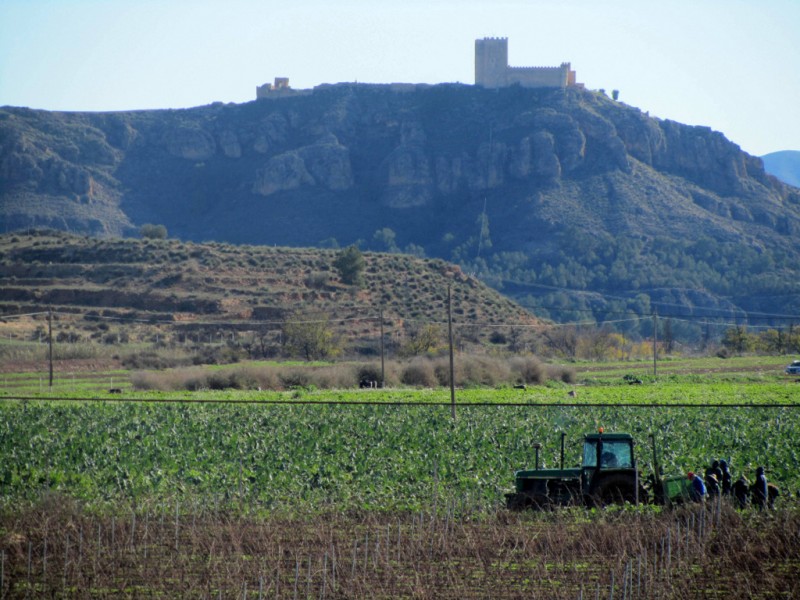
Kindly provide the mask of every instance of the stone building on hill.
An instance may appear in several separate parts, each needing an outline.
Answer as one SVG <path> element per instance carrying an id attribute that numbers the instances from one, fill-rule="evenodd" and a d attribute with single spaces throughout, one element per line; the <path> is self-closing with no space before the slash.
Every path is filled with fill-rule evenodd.
<path id="1" fill-rule="evenodd" d="M 508 38 L 483 38 L 475 41 L 475 84 L 487 88 L 500 88 L 518 84 L 526 88 L 554 88 L 574 86 L 583 87 L 576 80 L 576 73 L 571 68 L 570 63 L 566 62 L 557 67 L 509 67 L 508 62 Z"/>

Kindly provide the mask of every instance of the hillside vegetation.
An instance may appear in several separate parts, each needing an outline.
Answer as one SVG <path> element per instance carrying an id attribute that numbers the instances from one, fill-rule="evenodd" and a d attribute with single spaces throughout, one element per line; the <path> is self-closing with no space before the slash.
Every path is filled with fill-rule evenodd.
<path id="1" fill-rule="evenodd" d="M 765 173 L 762 160 L 747 154 L 717 131 L 658 119 L 597 93 L 584 90 L 484 89 L 467 85 L 393 86 L 343 84 L 318 87 L 307 95 L 288 96 L 237 105 L 216 104 L 195 109 L 114 113 L 55 113 L 18 108 L 0 109 L 0 215 L 9 230 L 41 225 L 101 236 L 134 234 L 145 223 L 163 224 L 172 236 L 186 240 L 268 245 L 333 247 L 359 243 L 362 249 L 438 257 L 451 261 L 541 314 L 562 321 L 593 319 L 607 321 L 657 312 L 699 319 L 752 319 L 759 313 L 796 315 L 800 286 L 800 192 Z M 703 326 L 693 321 L 680 325 L 684 337 L 699 337 Z M 647 335 L 646 323 L 631 321 L 626 333 Z"/>
<path id="2" fill-rule="evenodd" d="M 237 246 L 219 243 L 198 244 L 169 240 L 103 239 L 53 232 L 31 232 L 0 236 L 0 275 L 5 283 L 0 289 L 0 310 L 9 314 L 52 310 L 98 317 L 112 317 L 155 322 L 166 321 L 198 326 L 223 322 L 245 328 L 265 323 L 277 324 L 297 314 L 316 314 L 343 321 L 354 320 L 350 330 L 357 334 L 359 318 L 376 320 L 382 307 L 387 320 L 401 324 L 405 321 L 424 323 L 447 321 L 447 287 L 451 285 L 453 320 L 463 323 L 535 325 L 538 321 L 528 312 L 458 268 L 439 259 L 420 259 L 402 255 L 366 253 L 362 287 L 343 284 L 334 265 L 338 251 L 256 246 Z"/>

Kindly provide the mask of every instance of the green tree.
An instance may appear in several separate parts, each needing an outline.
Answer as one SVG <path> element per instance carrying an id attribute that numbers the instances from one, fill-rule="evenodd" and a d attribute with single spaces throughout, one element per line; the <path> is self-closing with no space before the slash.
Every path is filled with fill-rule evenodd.
<path id="1" fill-rule="evenodd" d="M 405 247 L 404 252 L 406 254 L 420 258 L 425 258 L 425 251 L 423 247 L 417 244 L 411 243 Z"/>
<path id="2" fill-rule="evenodd" d="M 478 242 L 478 255 L 480 255 L 481 250 L 489 250 L 492 246 L 492 242 L 490 237 L 489 222 L 488 215 L 484 212 L 478 216 L 477 223 L 480 227 Z"/>
<path id="3" fill-rule="evenodd" d="M 366 264 L 365 260 L 360 250 L 355 245 L 351 245 L 339 252 L 333 264 L 334 268 L 338 271 L 340 278 L 343 283 L 360 287 L 364 285 L 363 274 Z"/>
<path id="4" fill-rule="evenodd" d="M 147 223 L 142 225 L 139 229 L 140 237 L 147 239 L 167 239 L 167 230 L 164 225 Z"/>
<path id="5" fill-rule="evenodd" d="M 579 343 L 579 337 L 577 329 L 574 325 L 568 325 L 564 326 L 554 326 L 542 333 L 547 345 L 556 355 L 568 358 L 576 358 L 577 350 Z"/>
<path id="6" fill-rule="evenodd" d="M 376 243 L 380 244 L 385 251 L 392 253 L 399 253 L 400 249 L 396 242 L 396 233 L 391 229 L 386 227 L 375 231 L 373 235 L 373 239 Z"/>
<path id="7" fill-rule="evenodd" d="M 666 352 L 670 355 L 673 351 L 675 346 L 675 338 L 673 330 L 672 320 L 669 318 L 667 318 L 664 323 L 663 334 L 662 333 L 663 341 L 665 348 Z"/>
<path id="8" fill-rule="evenodd" d="M 402 348 L 401 353 L 406 356 L 412 356 L 429 353 L 434 353 L 441 347 L 443 335 L 441 328 L 435 324 L 427 324 L 412 333 L 409 340 Z"/>
<path id="9" fill-rule="evenodd" d="M 759 345 L 760 349 L 772 354 L 780 354 L 784 351 L 786 344 L 786 336 L 782 331 L 774 329 L 769 329 L 759 334 Z"/>
<path id="10" fill-rule="evenodd" d="M 748 333 L 746 326 L 735 326 L 727 329 L 724 333 L 722 341 L 723 346 L 734 353 L 741 353 L 751 351 L 754 347 L 756 342 L 756 338 Z"/>
<path id="11" fill-rule="evenodd" d="M 330 327 L 329 318 L 322 314 L 309 314 L 307 315 L 298 315 L 284 323 L 282 331 L 283 335 L 283 342 L 286 349 L 291 355 L 301 356 L 307 361 L 331 358 L 339 354 L 341 346 L 339 341 Z"/>

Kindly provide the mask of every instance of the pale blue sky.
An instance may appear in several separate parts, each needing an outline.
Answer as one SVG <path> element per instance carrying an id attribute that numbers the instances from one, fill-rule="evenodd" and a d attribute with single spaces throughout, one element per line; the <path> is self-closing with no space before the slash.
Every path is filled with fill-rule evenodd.
<path id="1" fill-rule="evenodd" d="M 216 101 L 241 103 L 255 99 L 255 86 L 286 75 L 296 89 L 343 81 L 369 82 L 474 83 L 474 39 L 486 36 L 507 36 L 512 66 L 554 66 L 568 60 L 589 89 L 620 89 L 620 100 L 662 118 L 713 127 L 754 155 L 800 147 L 800 0 L 335 0 L 59 0 L 0 0 L 0 104 L 57 110 L 97 111 L 198 106 Z"/>

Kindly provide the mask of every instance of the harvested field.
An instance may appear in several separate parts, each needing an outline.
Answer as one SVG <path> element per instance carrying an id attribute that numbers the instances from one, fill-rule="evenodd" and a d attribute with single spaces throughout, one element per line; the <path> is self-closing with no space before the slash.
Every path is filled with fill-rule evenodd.
<path id="1" fill-rule="evenodd" d="M 436 513 L 336 513 L 305 516 L 234 514 L 197 506 L 138 507 L 126 512 L 98 515 L 60 497 L 51 497 L 34 507 L 1 517 L 2 597 L 90 597 L 305 598 L 716 598 L 797 598 L 800 592 L 797 570 L 800 565 L 800 514 L 796 505 L 787 505 L 774 512 L 736 512 L 726 502 L 668 512 L 625 510 L 592 513 L 563 511 L 541 514 L 461 514 L 455 505 L 439 507 Z"/>

